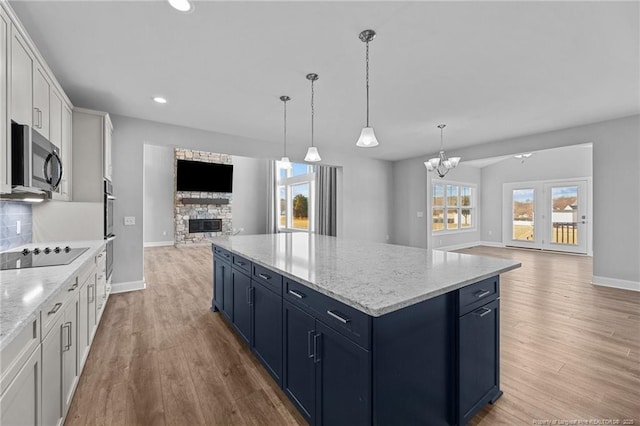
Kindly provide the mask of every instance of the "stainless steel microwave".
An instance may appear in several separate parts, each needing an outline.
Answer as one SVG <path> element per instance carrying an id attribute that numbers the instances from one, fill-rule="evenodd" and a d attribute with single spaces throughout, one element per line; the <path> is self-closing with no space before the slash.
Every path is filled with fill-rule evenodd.
<path id="1" fill-rule="evenodd" d="M 12 192 L 56 192 L 63 177 L 63 165 L 60 158 L 59 148 L 38 133 L 32 130 L 30 126 L 11 122 L 11 157 Z"/>

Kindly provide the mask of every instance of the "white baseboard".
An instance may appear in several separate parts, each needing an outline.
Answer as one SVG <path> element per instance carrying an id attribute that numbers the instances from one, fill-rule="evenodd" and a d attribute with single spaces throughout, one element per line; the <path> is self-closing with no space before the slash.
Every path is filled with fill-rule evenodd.
<path id="1" fill-rule="evenodd" d="M 113 283 L 111 286 L 111 294 L 128 292 L 133 291 L 142 290 L 146 288 L 146 284 L 144 279 L 139 281 L 134 281 L 119 283 Z"/>
<path id="2" fill-rule="evenodd" d="M 505 246 L 502 242 L 490 241 L 480 241 L 476 244 L 479 245 L 484 246 L 495 247 L 504 248 Z"/>
<path id="3" fill-rule="evenodd" d="M 613 278 L 597 276 L 594 275 L 592 278 L 592 284 L 600 286 L 610 287 L 614 288 L 630 290 L 635 291 L 640 291 L 640 282 L 636 281 L 625 280 Z"/>
<path id="4" fill-rule="evenodd" d="M 174 245 L 174 241 L 160 241 L 156 242 L 146 242 L 142 245 L 146 248 L 147 247 L 157 247 L 168 246 L 172 246 Z"/>
<path id="5" fill-rule="evenodd" d="M 458 244 L 439 247 L 433 248 L 436 250 L 446 251 L 450 251 L 468 248 L 473 247 L 478 245 L 480 244 L 476 241 L 477 242 L 471 242 Z"/>

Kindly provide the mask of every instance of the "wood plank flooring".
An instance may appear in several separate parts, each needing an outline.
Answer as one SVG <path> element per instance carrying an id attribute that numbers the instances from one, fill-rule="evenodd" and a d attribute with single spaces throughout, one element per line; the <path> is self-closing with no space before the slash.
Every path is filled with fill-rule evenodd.
<path id="1" fill-rule="evenodd" d="M 111 295 L 67 418 L 66 425 L 301 425 L 306 423 L 255 358 L 218 314 L 209 311 L 212 282 L 212 257 L 209 247 L 180 248 L 160 247 L 145 249 L 145 275 L 147 291 Z M 640 425 L 640 293 L 590 285 L 592 258 L 513 249 L 477 247 L 461 252 L 516 259 L 523 263 L 523 268 L 503 275 L 501 287 L 501 384 L 505 395 L 494 405 L 488 406 L 472 420 L 471 425 L 531 425 L 537 420 L 631 420 Z"/>

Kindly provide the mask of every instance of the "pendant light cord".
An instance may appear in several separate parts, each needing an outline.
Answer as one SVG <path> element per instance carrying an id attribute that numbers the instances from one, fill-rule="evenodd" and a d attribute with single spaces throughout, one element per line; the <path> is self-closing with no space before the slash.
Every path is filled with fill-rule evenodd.
<path id="1" fill-rule="evenodd" d="M 313 148 L 314 144 L 314 80 L 311 80 L 311 145 Z"/>
<path id="2" fill-rule="evenodd" d="M 366 45 L 366 127 L 369 127 L 369 43 L 367 40 Z"/>
<path id="3" fill-rule="evenodd" d="M 284 157 L 287 157 L 287 148 L 286 150 L 287 145 L 287 100 L 283 101 L 284 105 Z"/>

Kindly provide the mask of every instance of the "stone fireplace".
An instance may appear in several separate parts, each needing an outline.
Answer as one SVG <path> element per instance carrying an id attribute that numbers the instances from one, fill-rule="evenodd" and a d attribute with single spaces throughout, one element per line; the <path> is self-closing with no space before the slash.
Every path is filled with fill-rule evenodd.
<path id="1" fill-rule="evenodd" d="M 224 193 L 179 191 L 175 190 L 174 209 L 175 245 L 205 244 L 208 237 L 228 235 L 232 235 L 232 193 Z M 174 155 L 174 188 L 176 188 L 176 168 L 178 159 L 223 164 L 233 164 L 231 155 L 175 148 Z"/>

